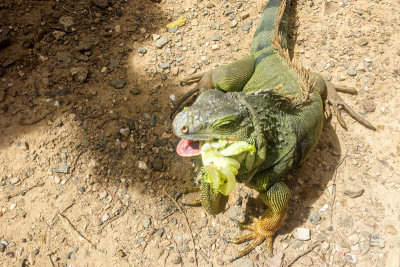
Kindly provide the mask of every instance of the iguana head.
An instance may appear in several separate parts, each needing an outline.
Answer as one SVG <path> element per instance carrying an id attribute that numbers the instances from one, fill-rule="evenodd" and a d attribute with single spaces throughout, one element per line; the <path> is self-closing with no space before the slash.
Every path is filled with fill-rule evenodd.
<path id="1" fill-rule="evenodd" d="M 199 141 L 227 139 L 228 140 L 244 140 L 251 143 L 250 137 L 254 129 L 249 112 L 245 105 L 239 100 L 239 96 L 243 93 L 227 93 L 217 90 L 207 90 L 198 97 L 193 105 L 180 112 L 175 118 L 173 122 L 173 128 L 174 134 L 182 139 L 178 145 L 177 149 L 177 153 L 182 156 L 195 156 L 200 154 L 200 146 Z"/>

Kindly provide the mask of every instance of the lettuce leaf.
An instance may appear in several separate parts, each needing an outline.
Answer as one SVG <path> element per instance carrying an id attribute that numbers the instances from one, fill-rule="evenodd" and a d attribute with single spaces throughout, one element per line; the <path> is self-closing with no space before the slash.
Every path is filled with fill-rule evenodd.
<path id="1" fill-rule="evenodd" d="M 241 162 L 249 157 L 253 158 L 256 151 L 255 147 L 243 141 L 230 142 L 225 140 L 217 140 L 219 141 L 205 142 L 201 148 L 201 153 L 203 164 L 203 170 L 205 173 L 205 181 L 210 184 L 214 191 L 227 195 L 233 190 L 236 184 L 236 180 L 235 175 L 237 175 Z M 250 163 L 246 161 L 246 169 Z"/>

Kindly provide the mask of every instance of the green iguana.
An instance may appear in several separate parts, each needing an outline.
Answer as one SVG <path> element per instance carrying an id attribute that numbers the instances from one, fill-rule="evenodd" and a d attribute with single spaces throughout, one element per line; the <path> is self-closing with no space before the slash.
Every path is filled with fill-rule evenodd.
<path id="1" fill-rule="evenodd" d="M 341 107 L 348 112 L 353 118 L 368 128 L 375 129 L 372 125 L 354 111 L 342 100 L 337 91 L 353 93 L 358 91 L 351 88 L 338 88 L 318 74 L 309 72 L 303 69 L 295 58 L 291 60 L 287 51 L 287 7 L 292 0 L 269 0 L 262 15 L 252 43 L 250 55 L 227 65 L 220 66 L 206 73 L 189 77 L 185 82 L 198 82 L 195 89 L 202 91 L 193 105 L 178 113 L 173 122 L 173 132 L 182 139 L 177 147 L 178 154 L 182 156 L 203 156 L 203 164 L 205 159 L 202 153 L 202 146 L 220 140 L 230 143 L 243 141 L 256 149 L 254 153 L 243 151 L 244 156 L 232 156 L 238 164 L 234 169 L 227 162 L 218 174 L 204 168 L 200 171 L 201 181 L 201 197 L 199 202 L 209 214 L 217 214 L 224 211 L 229 191 L 217 187 L 219 182 L 214 183 L 211 176 L 215 174 L 220 178 L 234 174 L 237 181 L 257 190 L 267 209 L 259 219 L 253 219 L 253 223 L 243 227 L 251 231 L 249 235 L 229 241 L 237 244 L 252 240 L 254 241 L 232 260 L 235 260 L 247 254 L 265 240 L 268 254 L 272 255 L 272 238 L 282 225 L 288 210 L 290 190 L 286 182 L 287 172 L 306 159 L 317 143 L 323 127 L 325 106 L 325 115 L 330 116 L 331 107 L 342 127 L 347 128 L 340 114 Z M 214 155 L 222 155 L 223 151 L 216 149 Z M 232 182 L 227 179 L 222 181 L 225 185 Z"/>

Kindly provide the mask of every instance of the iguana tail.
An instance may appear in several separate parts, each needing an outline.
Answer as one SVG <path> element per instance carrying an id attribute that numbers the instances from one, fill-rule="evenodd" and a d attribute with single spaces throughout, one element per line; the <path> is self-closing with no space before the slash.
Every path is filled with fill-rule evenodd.
<path id="1" fill-rule="evenodd" d="M 278 40 L 282 48 L 286 48 L 287 46 L 286 42 L 287 36 L 287 8 L 290 4 L 291 0 L 269 0 L 269 1 L 263 12 L 252 42 L 251 49 L 251 55 L 255 56 L 260 53 L 263 49 L 269 48 L 274 44 L 274 40 Z"/>

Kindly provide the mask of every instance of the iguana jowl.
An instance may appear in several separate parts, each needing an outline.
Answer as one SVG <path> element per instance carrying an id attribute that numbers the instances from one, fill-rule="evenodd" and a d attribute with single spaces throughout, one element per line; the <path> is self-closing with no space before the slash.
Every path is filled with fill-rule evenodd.
<path id="1" fill-rule="evenodd" d="M 236 179 L 259 192 L 261 198 L 268 208 L 259 219 L 253 219 L 253 225 L 243 226 L 252 232 L 241 238 L 231 240 L 234 244 L 253 240 L 249 246 L 237 255 L 233 260 L 244 256 L 265 240 L 268 254 L 272 254 L 272 237 L 281 226 L 287 213 L 290 194 L 289 187 L 285 184 L 287 172 L 306 158 L 317 144 L 324 122 L 324 104 L 326 104 L 325 113 L 330 114 L 331 107 L 342 127 L 346 126 L 340 114 L 340 108 L 345 109 L 353 118 L 370 129 L 376 129 L 352 109 L 338 96 L 337 91 L 352 93 L 357 92 L 350 88 L 338 88 L 318 74 L 305 71 L 295 59 L 291 60 L 287 52 L 287 10 L 290 0 L 270 0 L 265 8 L 252 42 L 250 55 L 227 65 L 221 66 L 206 73 L 189 77 L 186 81 L 199 81 L 195 88 L 203 91 L 192 106 L 178 113 L 173 122 L 173 132 L 182 139 L 176 151 L 183 156 L 199 156 L 199 141 L 220 139 L 243 140 L 255 146 L 257 152 L 251 170 L 240 169 Z M 223 211 L 228 197 L 215 192 L 203 178 L 200 187 L 201 195 L 200 202 L 206 211 L 212 214 L 217 214 Z"/>

